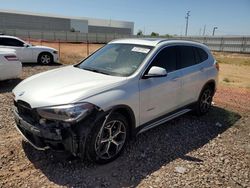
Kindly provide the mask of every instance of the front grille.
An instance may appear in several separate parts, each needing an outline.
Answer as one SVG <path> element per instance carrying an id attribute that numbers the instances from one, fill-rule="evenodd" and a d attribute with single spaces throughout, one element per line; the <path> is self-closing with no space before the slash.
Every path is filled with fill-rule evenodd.
<path id="1" fill-rule="evenodd" d="M 19 116 L 22 117 L 22 118 L 30 123 L 38 123 L 39 121 L 39 116 L 34 109 L 32 109 L 30 105 L 27 102 L 19 100 L 17 101 L 18 102 L 14 101 L 14 105 L 16 106 Z"/>

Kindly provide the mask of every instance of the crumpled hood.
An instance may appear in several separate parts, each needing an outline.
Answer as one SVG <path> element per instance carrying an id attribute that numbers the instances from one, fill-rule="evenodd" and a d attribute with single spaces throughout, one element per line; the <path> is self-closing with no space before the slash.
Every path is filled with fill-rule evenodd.
<path id="1" fill-rule="evenodd" d="M 15 100 L 22 100 L 30 104 L 32 108 L 47 106 L 65 104 L 76 102 L 83 100 L 89 97 L 108 90 L 114 87 L 122 84 L 126 81 L 126 77 L 119 77 L 101 74 L 85 70 L 72 66 L 68 66 L 61 68 L 52 70 L 32 76 L 26 79 L 16 86 L 13 90 L 15 96 Z"/>

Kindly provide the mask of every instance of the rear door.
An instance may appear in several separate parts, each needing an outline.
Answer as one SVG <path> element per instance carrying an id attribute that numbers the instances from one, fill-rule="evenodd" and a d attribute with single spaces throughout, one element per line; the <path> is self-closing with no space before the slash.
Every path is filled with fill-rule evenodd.
<path id="1" fill-rule="evenodd" d="M 182 92 L 180 100 L 182 104 L 180 105 L 184 106 L 196 101 L 202 87 L 206 81 L 206 76 L 204 64 L 202 63 L 198 52 L 197 47 L 192 46 L 188 46 L 182 45 L 184 46 L 179 46 L 180 63 L 179 68 L 181 69 L 182 73 Z"/>
<path id="2" fill-rule="evenodd" d="M 176 47 L 172 46 L 170 47 L 166 47 L 159 52 L 155 57 L 145 72 L 145 75 L 152 66 L 156 66 L 161 67 L 166 69 L 167 73 L 167 77 L 157 77 L 145 79 L 141 78 L 139 81 L 140 97 L 140 124 L 143 124 L 149 121 L 157 118 L 161 116 L 178 108 L 178 99 L 181 94 L 181 71 L 177 69 L 177 60 Z"/>

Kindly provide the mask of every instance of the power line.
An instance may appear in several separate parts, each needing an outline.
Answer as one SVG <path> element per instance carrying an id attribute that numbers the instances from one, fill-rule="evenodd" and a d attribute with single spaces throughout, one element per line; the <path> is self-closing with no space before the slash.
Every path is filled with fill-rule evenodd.
<path id="1" fill-rule="evenodd" d="M 185 36 L 187 36 L 188 26 L 188 22 L 190 14 L 190 11 L 188 11 L 186 17 L 185 16 L 186 21 L 186 25 Z"/>

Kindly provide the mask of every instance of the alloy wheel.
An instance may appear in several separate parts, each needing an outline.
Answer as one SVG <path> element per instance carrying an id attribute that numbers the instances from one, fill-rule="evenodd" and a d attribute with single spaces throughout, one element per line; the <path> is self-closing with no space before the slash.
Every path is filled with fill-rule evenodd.
<path id="1" fill-rule="evenodd" d="M 201 98 L 200 105 L 200 109 L 202 113 L 204 113 L 208 111 L 211 105 L 212 99 L 212 93 L 210 89 L 206 89 L 203 93 Z"/>
<path id="2" fill-rule="evenodd" d="M 98 134 L 97 138 L 95 142 L 95 149 L 96 153 L 99 157 L 99 158 L 107 160 L 117 155 L 121 150 L 122 149 L 126 139 L 126 129 L 125 125 L 122 121 L 118 120 L 113 120 L 108 122 L 101 128 L 101 129 Z"/>
<path id="3" fill-rule="evenodd" d="M 41 63 L 44 64 L 49 64 L 51 62 L 51 58 L 50 55 L 46 54 L 45 54 L 41 56 Z"/>

